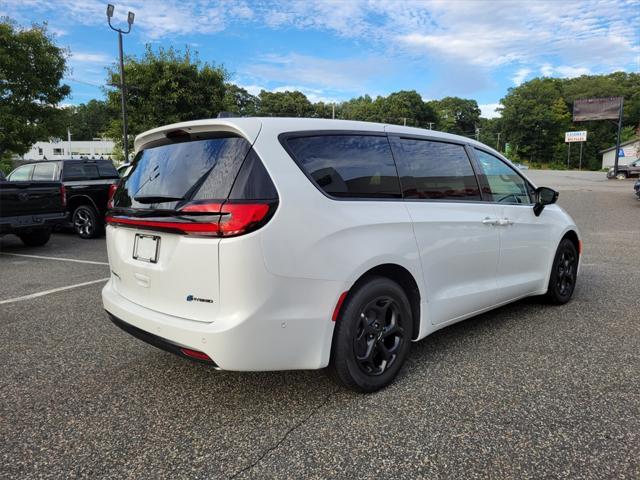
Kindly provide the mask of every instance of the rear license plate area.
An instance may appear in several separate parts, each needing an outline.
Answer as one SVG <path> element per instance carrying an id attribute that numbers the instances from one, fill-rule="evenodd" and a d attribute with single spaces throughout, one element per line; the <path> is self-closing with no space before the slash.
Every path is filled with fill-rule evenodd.
<path id="1" fill-rule="evenodd" d="M 160 237 L 153 235 L 136 234 L 134 240 L 133 255 L 133 259 L 149 263 L 157 263 L 160 244 Z"/>

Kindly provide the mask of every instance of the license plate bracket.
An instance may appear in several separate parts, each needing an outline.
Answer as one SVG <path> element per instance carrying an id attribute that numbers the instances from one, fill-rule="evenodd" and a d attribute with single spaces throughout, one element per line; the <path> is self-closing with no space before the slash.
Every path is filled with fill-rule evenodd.
<path id="1" fill-rule="evenodd" d="M 153 264 L 157 264 L 160 244 L 160 237 L 155 235 L 136 234 L 134 239 L 133 254 L 133 259 Z"/>

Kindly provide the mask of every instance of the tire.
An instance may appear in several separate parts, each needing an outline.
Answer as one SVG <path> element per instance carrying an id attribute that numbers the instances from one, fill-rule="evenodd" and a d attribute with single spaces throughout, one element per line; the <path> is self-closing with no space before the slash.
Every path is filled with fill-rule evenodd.
<path id="1" fill-rule="evenodd" d="M 50 229 L 46 228 L 40 228 L 42 229 L 33 230 L 27 233 L 18 234 L 18 236 L 25 245 L 35 247 L 45 245 L 49 241 L 51 233 Z"/>
<path id="2" fill-rule="evenodd" d="M 575 289 L 579 258 L 578 253 L 574 245 L 570 240 L 565 238 L 561 241 L 559 245 L 553 261 L 549 283 L 546 298 L 549 303 L 557 305 L 562 305 L 567 303 L 571 298 Z"/>
<path id="3" fill-rule="evenodd" d="M 618 172 L 615 176 L 616 179 L 621 180 L 625 180 L 627 178 L 627 174 L 624 172 Z"/>
<path id="4" fill-rule="evenodd" d="M 102 226 L 98 219 L 98 215 L 92 207 L 88 205 L 81 205 L 75 209 L 72 215 L 72 221 L 75 232 L 83 239 L 89 239 L 94 238 L 100 235 Z"/>
<path id="5" fill-rule="evenodd" d="M 413 322 L 410 303 L 403 289 L 396 282 L 384 277 L 373 276 L 353 289 L 343 305 L 335 326 L 330 367 L 335 378 L 344 385 L 358 392 L 374 392 L 389 385 L 398 374 L 409 353 L 412 336 Z"/>

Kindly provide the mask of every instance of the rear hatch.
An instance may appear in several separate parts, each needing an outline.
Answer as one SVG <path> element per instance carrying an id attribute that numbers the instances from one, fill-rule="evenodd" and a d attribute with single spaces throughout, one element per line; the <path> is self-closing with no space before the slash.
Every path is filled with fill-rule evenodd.
<path id="1" fill-rule="evenodd" d="M 218 246 L 221 238 L 246 234 L 259 228 L 267 222 L 277 207 L 277 194 L 260 160 L 246 139 L 230 132 L 204 133 L 196 134 L 181 130 L 169 131 L 164 140 L 156 140 L 137 154 L 127 177 L 123 179 L 113 195 L 107 219 L 108 225 L 107 243 L 110 266 L 115 277 L 114 287 L 123 297 L 146 308 L 183 318 L 205 322 L 214 322 L 219 310 L 219 271 Z"/>

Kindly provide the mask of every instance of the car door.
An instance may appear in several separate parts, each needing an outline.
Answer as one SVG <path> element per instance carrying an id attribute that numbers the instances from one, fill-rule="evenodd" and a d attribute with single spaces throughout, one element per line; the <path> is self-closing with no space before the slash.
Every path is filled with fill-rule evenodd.
<path id="1" fill-rule="evenodd" d="M 498 210 L 499 220 L 497 227 L 500 237 L 500 256 L 497 273 L 498 301 L 502 303 L 539 291 L 544 288 L 550 258 L 554 253 L 550 232 L 554 231 L 548 215 L 536 216 L 533 211 L 533 188 L 530 183 L 505 161 L 493 154 L 479 148 L 474 148 L 480 182 L 484 191 L 490 192 L 491 198 Z"/>
<path id="2" fill-rule="evenodd" d="M 496 206 L 490 202 L 484 202 L 470 159 L 464 145 L 433 139 L 389 135 L 401 182 L 406 206 L 412 219 L 426 288 L 429 316 L 434 325 L 462 318 L 480 310 L 493 306 L 496 302 L 496 274 L 499 252 L 499 242 L 498 231 L 493 224 L 497 219 Z"/>
<path id="3" fill-rule="evenodd" d="M 640 174 L 640 159 L 629 164 L 629 175 L 632 176 L 639 176 Z"/>

